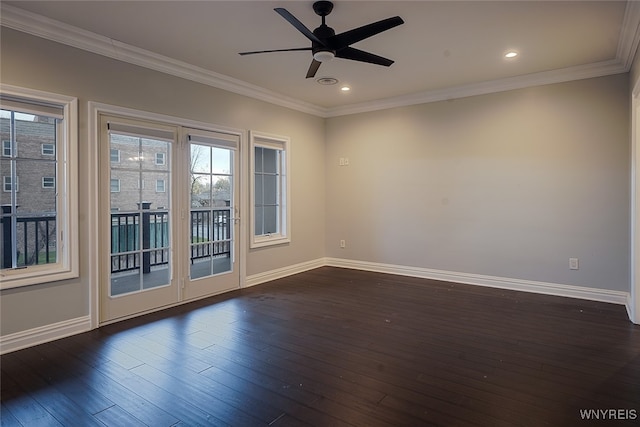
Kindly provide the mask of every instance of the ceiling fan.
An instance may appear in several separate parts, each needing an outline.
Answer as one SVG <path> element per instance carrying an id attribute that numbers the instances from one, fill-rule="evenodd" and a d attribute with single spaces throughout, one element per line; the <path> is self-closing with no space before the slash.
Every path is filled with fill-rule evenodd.
<path id="1" fill-rule="evenodd" d="M 356 28 L 336 35 L 334 30 L 325 24 L 325 17 L 330 14 L 333 8 L 333 3 L 329 1 L 316 1 L 313 5 L 314 12 L 322 18 L 322 24 L 312 32 L 286 9 L 282 8 L 273 9 L 311 41 L 311 47 L 242 52 L 239 55 L 246 55 L 275 52 L 296 51 L 312 51 L 313 59 L 307 72 L 306 78 L 313 78 L 322 63 L 331 60 L 335 57 L 386 66 L 390 66 L 394 61 L 374 54 L 351 47 L 350 45 L 397 26 L 405 22 L 398 16 L 389 18 Z"/>

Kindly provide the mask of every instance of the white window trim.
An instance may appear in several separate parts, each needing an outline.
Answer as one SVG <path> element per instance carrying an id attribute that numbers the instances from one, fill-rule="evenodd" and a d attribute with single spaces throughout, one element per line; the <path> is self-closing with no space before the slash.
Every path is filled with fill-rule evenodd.
<path id="1" fill-rule="evenodd" d="M 120 163 L 121 159 L 121 153 L 119 149 L 111 149 L 109 155 L 110 153 L 110 162 L 115 163 Z M 114 150 L 117 154 L 117 160 L 114 160 L 112 155 Z"/>
<path id="2" fill-rule="evenodd" d="M 166 163 L 166 154 L 163 152 L 157 152 L 159 153 L 155 153 L 155 164 L 159 166 L 164 166 Z M 158 160 L 161 159 L 161 161 Z"/>
<path id="3" fill-rule="evenodd" d="M 249 171 L 250 177 L 249 181 L 250 193 L 250 218 L 249 222 L 250 230 L 250 247 L 254 248 L 291 243 L 291 237 L 290 224 L 291 220 L 290 161 L 291 155 L 289 138 L 255 131 L 249 131 L 249 156 L 250 160 Z M 272 234 L 255 236 L 255 181 L 254 177 L 255 165 L 255 147 L 261 147 L 283 150 L 284 158 L 280 177 L 281 181 L 280 220 L 280 232 Z"/>
<path id="4" fill-rule="evenodd" d="M 11 181 L 11 176 L 3 176 L 3 182 L 2 184 L 3 188 L 3 192 L 11 192 L 12 190 L 13 184 Z M 16 184 L 15 182 L 16 188 L 16 192 L 19 192 L 19 178 L 20 177 L 16 176 Z M 7 185 L 9 185 L 9 189 L 7 189 Z"/>
<path id="5" fill-rule="evenodd" d="M 41 154 L 44 156 L 55 156 L 55 144 L 49 143 L 42 143 L 41 146 Z M 51 153 L 45 152 L 45 146 L 51 146 L 53 152 Z"/>
<path id="6" fill-rule="evenodd" d="M 12 151 L 11 141 L 7 140 L 2 140 L 2 157 L 11 157 L 13 149 Z M 8 148 L 8 154 L 6 154 L 6 148 Z M 5 146 L 9 145 L 8 146 L 8 147 Z"/>
<path id="7" fill-rule="evenodd" d="M 55 177 L 42 177 L 42 188 L 45 189 L 55 189 Z M 45 185 L 45 180 L 48 180 L 50 179 L 53 181 L 50 181 L 50 182 L 54 185 L 50 186 Z"/>
<path id="8" fill-rule="evenodd" d="M 115 178 L 111 178 L 109 183 L 110 193 L 120 193 L 121 189 L 120 183 L 120 179 Z M 115 182 L 113 181 L 117 181 L 117 190 L 114 191 L 112 184 Z"/>
<path id="9" fill-rule="evenodd" d="M 0 84 L 0 93 L 5 95 L 33 100 L 62 107 L 64 119 L 60 131 L 62 136 L 61 143 L 57 148 L 58 161 L 61 172 L 57 178 L 57 204 L 61 213 L 58 217 L 58 259 L 56 263 L 31 266 L 25 268 L 0 270 L 0 289 L 8 289 L 75 278 L 79 276 L 78 173 L 78 98 L 10 85 Z"/>
<path id="10" fill-rule="evenodd" d="M 165 179 L 156 179 L 156 193 L 165 193 L 166 191 L 166 183 Z M 159 190 L 159 183 L 162 182 L 162 188 L 163 189 Z"/>

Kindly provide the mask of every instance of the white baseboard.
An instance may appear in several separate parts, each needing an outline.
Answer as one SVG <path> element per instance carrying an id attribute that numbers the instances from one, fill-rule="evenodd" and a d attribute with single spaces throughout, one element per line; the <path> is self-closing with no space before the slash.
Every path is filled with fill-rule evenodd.
<path id="1" fill-rule="evenodd" d="M 326 265 L 325 257 L 318 259 L 293 265 L 265 272 L 252 275 L 246 277 L 246 280 L 242 287 L 248 287 L 253 286 L 273 280 L 304 272 L 313 269 L 321 267 Z"/>
<path id="2" fill-rule="evenodd" d="M 634 323 L 636 324 L 640 324 L 640 320 L 636 318 L 634 314 L 633 303 L 633 298 L 631 294 L 630 292 L 625 303 L 625 305 L 629 319 Z"/>
<path id="3" fill-rule="evenodd" d="M 333 258 L 326 258 L 324 265 L 408 276 L 490 287 L 543 294 L 597 301 L 625 305 L 629 311 L 630 304 L 630 294 L 626 292 L 569 285 L 534 281 L 455 272 L 416 267 L 377 263 L 362 261 Z"/>
<path id="4" fill-rule="evenodd" d="M 78 318 L 72 319 L 11 334 L 0 337 L 0 354 L 4 354 L 51 341 L 59 339 L 91 330 L 91 321 L 90 316 L 84 316 Z"/>
<path id="5" fill-rule="evenodd" d="M 338 267 L 415 277 L 481 286 L 590 300 L 624 305 L 630 315 L 632 304 L 631 297 L 629 292 L 593 288 L 561 284 L 447 271 L 416 267 L 334 258 L 321 258 L 314 260 L 248 276 L 242 287 L 248 287 L 293 275 L 324 266 Z M 0 337 L 0 355 L 91 330 L 92 328 L 90 315 L 68 320 Z"/>

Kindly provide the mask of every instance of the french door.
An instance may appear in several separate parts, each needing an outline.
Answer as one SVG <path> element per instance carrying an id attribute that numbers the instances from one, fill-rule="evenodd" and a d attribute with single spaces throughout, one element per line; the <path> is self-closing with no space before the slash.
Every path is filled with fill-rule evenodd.
<path id="1" fill-rule="evenodd" d="M 190 299 L 234 289 L 239 287 L 238 248 L 236 241 L 239 221 L 238 208 L 238 188 L 236 176 L 239 169 L 239 136 L 216 132 L 191 129 L 184 129 L 185 159 L 188 163 L 188 179 L 189 189 L 183 193 L 185 198 L 181 202 L 181 206 L 188 206 L 188 220 L 183 222 L 182 235 L 189 236 L 187 253 L 183 254 L 183 259 L 188 263 L 188 272 L 184 288 L 183 299 Z"/>
<path id="2" fill-rule="evenodd" d="M 239 287 L 238 250 L 236 243 L 238 215 L 236 210 L 239 136 L 106 115 L 100 115 L 100 195 L 99 199 L 101 255 L 100 276 L 100 323 L 110 322 L 177 304 L 183 301 L 221 292 Z"/>

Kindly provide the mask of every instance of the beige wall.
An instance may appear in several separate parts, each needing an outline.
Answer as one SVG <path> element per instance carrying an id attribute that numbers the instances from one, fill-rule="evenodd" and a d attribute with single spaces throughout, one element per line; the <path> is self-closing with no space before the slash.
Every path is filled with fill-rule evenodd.
<path id="1" fill-rule="evenodd" d="M 326 129 L 327 223 L 326 254 L 330 257 L 475 274 L 617 290 L 629 291 L 629 154 L 629 94 L 627 74 L 447 101 L 328 119 Z M 580 258 L 580 270 L 570 271 L 567 264 L 570 257 Z M 349 157 L 349 166 L 338 166 L 340 157 Z M 339 249 L 340 239 L 346 240 L 346 249 Z"/>
<path id="2" fill-rule="evenodd" d="M 0 333 L 4 335 L 89 315 L 90 292 L 89 262 L 85 256 L 88 250 L 86 237 L 89 233 L 87 218 L 89 197 L 93 189 L 89 188 L 87 177 L 96 171 L 88 170 L 87 127 L 87 101 L 94 101 L 245 130 L 253 130 L 291 137 L 292 172 L 292 242 L 288 245 L 251 251 L 247 255 L 246 272 L 250 275 L 321 258 L 324 254 L 324 120 L 316 117 L 110 59 L 11 30 L 2 28 L 0 49 L 1 77 L 3 83 L 78 97 L 80 113 L 80 190 L 79 194 L 80 210 L 81 274 L 80 279 L 4 291 L 0 295 L 1 322 Z"/>
<path id="3" fill-rule="evenodd" d="M 249 276 L 324 256 L 625 291 L 629 291 L 629 75 L 613 76 L 362 114 L 323 119 L 89 53 L 3 28 L 0 48 L 1 82 L 73 96 L 80 99 L 80 177 L 96 172 L 87 169 L 87 101 L 95 101 L 247 130 L 252 129 L 292 138 L 292 244 L 248 252 L 246 269 Z M 82 255 L 80 279 L 5 291 L 0 294 L 1 326 L 2 335 L 89 315 L 90 281 L 88 260 Z M 81 254 L 87 253 L 89 188 L 86 178 L 80 181 Z M 568 257 L 580 257 L 579 271 L 568 270 Z M 338 166 L 340 157 L 349 157 L 349 166 Z M 346 239 L 347 248 L 339 249 L 339 239 Z"/>

